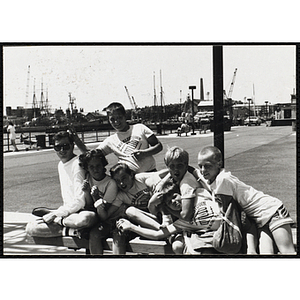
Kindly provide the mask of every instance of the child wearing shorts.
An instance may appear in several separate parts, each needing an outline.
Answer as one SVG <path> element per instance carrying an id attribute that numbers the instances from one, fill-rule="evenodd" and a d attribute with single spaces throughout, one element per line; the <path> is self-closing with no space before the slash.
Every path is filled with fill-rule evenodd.
<path id="1" fill-rule="evenodd" d="M 200 187 L 195 190 L 195 202 L 193 202 L 193 213 L 190 222 L 179 218 L 169 225 L 165 227 L 161 227 L 157 230 L 138 226 L 125 219 L 120 219 L 117 223 L 117 227 L 122 231 L 132 231 L 147 238 L 158 240 L 166 238 L 183 233 L 185 242 L 183 252 L 186 254 L 214 254 L 218 253 L 212 248 L 212 240 L 213 234 L 219 227 L 222 219 L 220 214 L 220 210 L 218 204 L 213 199 L 210 193 L 206 190 Z M 180 215 L 180 211 L 182 210 L 182 199 L 179 193 L 179 187 L 173 183 L 167 182 L 161 192 L 158 192 L 153 195 L 150 201 L 152 207 L 152 211 L 155 215 L 155 209 L 161 205 L 165 206 L 175 214 Z M 190 239 L 186 234 L 192 232 L 201 235 L 201 237 L 195 241 Z"/>
<path id="2" fill-rule="evenodd" d="M 257 190 L 241 181 L 223 168 L 222 167 L 222 156 L 221 152 L 217 147 L 209 146 L 202 149 L 198 155 L 199 176 L 202 176 L 207 183 L 212 193 L 216 197 L 222 198 L 223 196 L 230 197 L 239 204 L 249 218 L 251 218 L 256 224 L 258 229 L 260 245 L 259 250 L 260 254 L 273 254 L 273 239 L 281 254 L 295 254 L 295 249 L 293 243 L 291 229 L 291 224 L 294 223 L 289 214 L 282 201 Z"/>
<path id="3" fill-rule="evenodd" d="M 118 194 L 112 205 L 119 207 L 118 213 L 118 217 L 128 218 L 135 223 L 153 229 L 159 229 L 162 221 L 148 211 L 148 204 L 150 199 L 156 186 L 167 173 L 167 169 L 155 172 L 145 172 L 136 174 L 126 163 L 118 163 L 110 169 L 111 177 L 116 181 L 118 188 Z M 125 254 L 125 245 L 127 241 L 133 237 L 131 236 L 120 234 L 118 243 L 122 249 L 119 254 Z"/>
<path id="4" fill-rule="evenodd" d="M 79 156 L 79 164 L 86 172 L 85 179 L 82 184 L 82 190 L 84 191 L 86 203 L 86 209 L 97 212 L 100 222 L 91 229 L 89 237 L 89 248 L 92 255 L 97 254 L 103 254 L 102 240 L 112 235 L 112 232 L 114 223 L 109 220 L 116 211 L 117 213 L 118 207 L 112 204 L 117 194 L 118 189 L 115 181 L 108 175 L 107 176 L 105 167 L 108 163 L 106 159 L 100 150 L 95 149 Z"/>
<path id="5" fill-rule="evenodd" d="M 196 197 L 195 191 L 199 188 L 203 188 L 201 191 L 205 193 L 205 190 L 192 174 L 188 172 L 189 155 L 186 151 L 179 147 L 175 146 L 168 149 L 165 155 L 164 161 L 168 169 L 168 174 L 160 181 L 156 187 L 156 191 L 161 189 L 166 184 L 170 181 L 178 186 L 180 195 L 181 202 L 180 209 L 173 209 L 169 206 L 164 206 L 164 209 L 170 213 L 174 217 L 180 219 L 186 227 L 192 220 L 194 209 L 194 205 Z M 184 238 L 182 234 L 178 234 L 173 238 L 172 245 L 173 251 L 177 254 L 182 254 L 185 246 Z M 154 220 L 150 220 L 145 216 L 141 216 L 137 224 L 155 230 L 160 230 L 161 225 Z M 149 203 L 149 209 L 154 215 L 158 209 L 154 207 L 159 204 L 159 194 L 156 194 L 156 199 L 152 197 Z M 152 227 L 148 226 L 151 221 Z M 210 194 L 207 190 L 206 194 Z"/>

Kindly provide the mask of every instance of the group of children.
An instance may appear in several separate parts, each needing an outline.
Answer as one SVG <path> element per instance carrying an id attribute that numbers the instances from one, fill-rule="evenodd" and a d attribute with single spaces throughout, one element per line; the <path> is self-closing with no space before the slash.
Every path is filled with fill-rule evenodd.
<path id="1" fill-rule="evenodd" d="M 218 230 L 223 219 L 221 212 L 220 205 L 225 198 L 236 202 L 247 217 L 249 227 L 243 226 L 246 246 L 244 253 L 253 254 L 275 254 L 274 244 L 281 254 L 295 254 L 291 231 L 292 220 L 282 202 L 278 199 L 265 194 L 242 182 L 222 168 L 223 163 L 221 151 L 215 147 L 205 147 L 198 153 L 198 168 L 189 167 L 189 155 L 185 150 L 176 146 L 168 149 L 165 154 L 164 161 L 167 168 L 157 172 L 153 155 L 162 150 L 162 145 L 152 131 L 147 127 L 141 124 L 129 125 L 126 120 L 124 107 L 119 103 L 113 103 L 107 107 L 108 118 L 116 133 L 108 138 L 94 150 L 87 149 L 77 136 L 76 132 L 71 130 L 71 135 L 79 148 L 84 153 L 79 156 L 79 164 L 85 174 L 81 186 L 85 200 L 84 210 L 95 213 L 98 219 L 89 228 L 89 240 L 91 254 L 103 254 L 103 240 L 110 236 L 114 238 L 114 254 L 126 254 L 126 242 L 134 236 L 139 235 L 149 239 L 168 239 L 175 254 L 220 254 L 213 246 L 214 233 Z M 107 161 L 105 156 L 112 152 L 117 155 L 119 162 L 110 169 L 110 176 L 106 172 Z"/>

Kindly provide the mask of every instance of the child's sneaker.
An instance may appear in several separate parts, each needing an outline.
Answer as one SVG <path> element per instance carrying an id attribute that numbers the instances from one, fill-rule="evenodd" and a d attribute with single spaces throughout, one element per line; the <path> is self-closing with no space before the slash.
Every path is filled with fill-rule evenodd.
<path id="1" fill-rule="evenodd" d="M 162 218 L 162 223 L 160 227 L 166 227 L 171 224 L 173 223 L 172 216 L 170 215 L 163 215 Z"/>
<path id="2" fill-rule="evenodd" d="M 38 217 L 42 217 L 47 214 L 54 210 L 55 209 L 52 209 L 44 207 L 36 207 L 38 208 L 34 208 L 32 212 L 32 214 Z"/>

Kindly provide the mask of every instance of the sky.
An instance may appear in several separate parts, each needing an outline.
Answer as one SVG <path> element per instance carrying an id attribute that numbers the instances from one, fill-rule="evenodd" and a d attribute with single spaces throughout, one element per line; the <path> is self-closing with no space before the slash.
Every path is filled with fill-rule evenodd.
<path id="1" fill-rule="evenodd" d="M 59 108 L 68 109 L 69 93 L 74 97 L 77 108 L 83 108 L 85 112 L 101 110 L 111 102 L 115 101 L 123 103 L 126 108 L 132 107 L 125 89 L 127 86 L 130 96 L 134 97 L 136 103 L 139 107 L 150 106 L 154 104 L 154 86 L 159 104 L 161 87 L 163 91 L 163 103 L 167 104 L 184 102 L 190 91 L 188 86 L 195 85 L 194 98 L 200 98 L 200 78 L 203 78 L 205 99 L 213 99 L 212 46 L 206 45 L 141 46 L 131 45 L 79 46 L 26 46 L 4 47 L 4 107 L 9 106 L 13 108 L 19 106 L 32 107 L 34 84 L 36 97 L 40 100 L 42 83 L 44 98 L 48 94 L 48 101 L 52 109 Z M 295 47 L 288 45 L 262 46 L 252 45 L 231 45 L 223 47 L 224 90 L 228 93 L 232 81 L 235 68 L 237 69 L 232 96 L 236 101 L 254 97 L 256 106 L 267 101 L 274 103 L 290 101 L 290 95 L 295 87 Z M 30 76 L 28 76 L 28 66 L 30 66 Z"/>

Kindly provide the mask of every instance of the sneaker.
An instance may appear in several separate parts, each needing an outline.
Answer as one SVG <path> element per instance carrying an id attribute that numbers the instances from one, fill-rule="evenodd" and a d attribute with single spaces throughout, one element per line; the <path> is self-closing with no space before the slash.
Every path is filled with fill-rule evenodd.
<path id="1" fill-rule="evenodd" d="M 53 210 L 55 209 L 51 209 L 44 207 L 37 207 L 39 208 L 34 208 L 32 212 L 32 214 L 39 217 L 43 217 L 45 215 L 49 213 Z"/>

